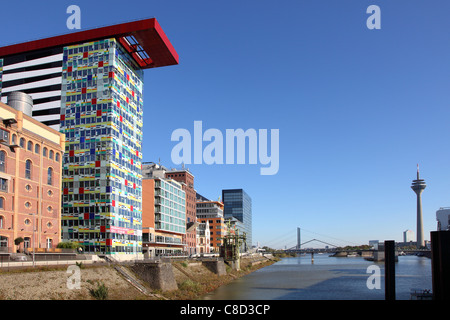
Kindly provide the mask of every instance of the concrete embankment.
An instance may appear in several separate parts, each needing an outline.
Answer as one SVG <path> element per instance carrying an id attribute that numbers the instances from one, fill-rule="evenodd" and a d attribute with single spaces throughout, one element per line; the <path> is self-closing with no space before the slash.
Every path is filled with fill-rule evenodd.
<path id="1" fill-rule="evenodd" d="M 150 300 L 163 299 L 173 299 L 177 300 L 192 299 L 197 299 L 205 294 L 242 276 L 274 263 L 278 260 L 259 256 L 242 257 L 240 270 L 234 270 L 222 261 L 214 261 L 214 259 L 194 260 L 178 260 L 155 262 L 138 261 L 134 263 L 109 264 L 105 263 L 81 264 L 79 286 L 68 288 L 75 276 L 74 272 L 69 272 L 68 265 L 50 265 L 38 267 L 0 268 L 0 300 L 90 300 L 95 299 L 91 292 L 103 284 L 108 290 L 108 299 L 115 300 L 125 300 L 146 299 Z"/>

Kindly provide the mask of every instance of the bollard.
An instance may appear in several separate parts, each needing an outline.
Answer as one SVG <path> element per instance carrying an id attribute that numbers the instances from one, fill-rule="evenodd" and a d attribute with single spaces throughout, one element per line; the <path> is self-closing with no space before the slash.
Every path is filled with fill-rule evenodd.
<path id="1" fill-rule="evenodd" d="M 430 233 L 431 235 L 432 270 L 433 300 L 450 300 L 450 276 L 448 273 L 450 266 L 450 231 L 435 231 Z"/>
<path id="2" fill-rule="evenodd" d="M 385 257 L 385 300 L 396 300 L 395 283 L 395 242 L 391 240 L 384 242 Z"/>

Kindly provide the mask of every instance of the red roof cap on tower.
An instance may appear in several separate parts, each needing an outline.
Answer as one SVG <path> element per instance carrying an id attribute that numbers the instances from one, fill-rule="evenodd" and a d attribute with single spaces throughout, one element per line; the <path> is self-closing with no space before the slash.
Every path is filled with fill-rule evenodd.
<path id="1" fill-rule="evenodd" d="M 0 57 L 4 57 L 17 54 L 49 48 L 59 47 L 73 45 L 108 38 L 116 38 L 125 48 L 136 61 L 142 69 L 174 65 L 179 64 L 179 58 L 177 53 L 155 18 L 141 20 L 120 24 L 77 32 L 23 43 L 6 46 L 0 48 Z"/>

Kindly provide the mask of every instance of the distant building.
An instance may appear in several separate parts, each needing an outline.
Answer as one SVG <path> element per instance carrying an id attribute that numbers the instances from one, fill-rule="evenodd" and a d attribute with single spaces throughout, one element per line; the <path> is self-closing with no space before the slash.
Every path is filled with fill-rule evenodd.
<path id="1" fill-rule="evenodd" d="M 14 92 L 8 98 L 8 105 L 0 103 L 0 252 L 15 252 L 16 248 L 14 240 L 20 236 L 25 241 L 20 245 L 21 249 L 32 248 L 55 248 L 60 241 L 61 235 L 61 190 L 62 168 L 62 154 L 64 153 L 65 139 L 64 135 L 32 118 L 31 113 L 33 100 L 25 94 Z"/>
<path id="2" fill-rule="evenodd" d="M 407 230 L 403 232 L 403 242 L 407 243 L 415 241 L 414 240 L 414 232 L 411 230 Z"/>
<path id="3" fill-rule="evenodd" d="M 209 227 L 210 231 L 210 241 L 211 251 L 216 252 L 220 252 L 220 247 L 223 242 L 223 238 L 226 234 L 227 228 L 223 214 L 223 210 L 224 206 L 222 202 L 216 201 L 202 201 L 197 203 L 197 218 L 200 223 L 204 223 L 208 222 Z"/>
<path id="4" fill-rule="evenodd" d="M 197 243 L 197 253 L 211 253 L 210 231 L 210 228 L 208 220 L 204 221 L 206 222 L 201 222 L 199 223 L 197 229 L 196 227 L 197 237 L 196 236 Z"/>
<path id="5" fill-rule="evenodd" d="M 232 217 L 240 221 L 240 224 L 237 224 L 241 235 L 244 231 L 246 235 L 246 248 L 243 249 L 246 251 L 252 248 L 252 201 L 250 197 L 243 189 L 229 189 L 227 190 L 222 190 L 222 198 L 224 205 L 224 217 L 228 218 Z"/>
<path id="6" fill-rule="evenodd" d="M 369 242 L 369 246 L 373 247 L 376 251 L 378 249 L 379 241 L 379 240 L 370 240 Z"/>
<path id="7" fill-rule="evenodd" d="M 449 230 L 450 222 L 450 208 L 442 207 L 436 212 L 437 226 L 437 231 L 444 231 Z"/>

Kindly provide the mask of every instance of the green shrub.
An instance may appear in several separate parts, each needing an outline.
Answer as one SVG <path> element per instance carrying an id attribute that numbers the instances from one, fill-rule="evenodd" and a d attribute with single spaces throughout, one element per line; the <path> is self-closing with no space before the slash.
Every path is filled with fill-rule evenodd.
<path id="1" fill-rule="evenodd" d="M 107 287 L 103 284 L 105 283 L 98 283 L 97 288 L 93 288 L 89 289 L 91 296 L 98 300 L 107 300 L 109 291 Z"/>
<path id="2" fill-rule="evenodd" d="M 76 249 L 80 247 L 81 247 L 81 245 L 77 243 L 68 241 L 70 242 L 59 242 L 57 246 L 57 248 L 68 249 Z"/>

